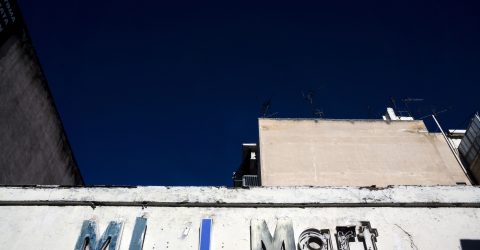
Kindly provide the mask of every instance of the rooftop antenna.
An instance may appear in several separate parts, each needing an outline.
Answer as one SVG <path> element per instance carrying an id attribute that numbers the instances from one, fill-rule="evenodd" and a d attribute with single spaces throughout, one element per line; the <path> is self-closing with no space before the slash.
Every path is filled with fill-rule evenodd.
<path id="1" fill-rule="evenodd" d="M 271 98 L 270 98 L 264 102 L 263 103 L 261 109 L 261 115 L 262 117 L 266 117 L 271 105 Z"/>
<path id="2" fill-rule="evenodd" d="M 416 102 L 420 102 L 424 100 L 425 99 L 419 98 L 407 98 L 409 97 L 402 99 L 402 101 L 406 109 L 406 113 L 407 112 L 409 117 L 413 117 L 412 113 L 408 104 L 409 103 Z"/>
<path id="3" fill-rule="evenodd" d="M 321 110 L 317 108 L 317 110 L 316 108 L 313 112 L 314 115 L 319 117 L 320 119 L 322 117 L 324 113 L 323 110 Z"/>
<path id="4" fill-rule="evenodd" d="M 313 105 L 314 91 L 312 90 L 309 91 L 305 94 L 302 90 L 302 95 L 305 100 L 311 105 Z"/>
<path id="5" fill-rule="evenodd" d="M 395 97 L 391 96 L 390 99 L 391 102 L 394 109 L 395 110 L 397 110 L 396 102 Z"/>
<path id="6" fill-rule="evenodd" d="M 311 90 L 306 93 L 302 91 L 302 97 L 307 101 L 310 106 L 312 114 L 315 117 L 321 118 L 324 114 L 323 110 L 320 109 L 315 107 L 314 100 L 315 92 L 312 90 Z"/>
<path id="7" fill-rule="evenodd" d="M 440 114 L 441 114 L 450 110 L 450 108 L 445 108 L 447 109 L 444 109 L 440 111 L 436 112 L 435 109 L 432 109 L 432 113 L 421 117 L 417 120 L 421 120 L 423 119 L 434 115 L 437 116 Z"/>
<path id="8" fill-rule="evenodd" d="M 268 118 L 273 116 L 279 113 L 277 112 L 270 114 L 268 114 L 268 110 L 269 111 L 271 106 L 272 98 L 271 98 L 267 100 L 262 104 L 261 111 L 261 116 L 264 118 Z"/>

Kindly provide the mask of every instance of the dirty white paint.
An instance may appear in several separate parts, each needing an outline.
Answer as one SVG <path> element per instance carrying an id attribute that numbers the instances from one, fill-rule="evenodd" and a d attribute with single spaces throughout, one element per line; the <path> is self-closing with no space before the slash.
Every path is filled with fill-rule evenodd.
<path id="1" fill-rule="evenodd" d="M 250 221 L 265 220 L 272 235 L 278 220 L 291 219 L 296 245 L 301 232 L 308 228 L 329 229 L 333 238 L 337 226 L 358 225 L 360 221 L 369 221 L 378 232 L 376 245 L 378 250 L 389 249 L 453 249 L 472 250 L 477 248 L 461 247 L 461 240 L 480 240 L 480 188 L 469 186 L 407 187 L 403 186 L 383 189 L 349 188 L 345 187 L 327 188 L 309 188 L 305 187 L 236 189 L 205 187 L 193 187 L 79 188 L 58 188 L 53 187 L 35 188 L 7 187 L 0 188 L 0 249 L 74 249 L 79 236 L 82 224 L 85 220 L 93 220 L 97 223 L 100 235 L 111 221 L 123 222 L 119 249 L 125 250 L 129 248 L 136 217 L 147 217 L 147 228 L 143 249 L 199 249 L 199 234 L 201 219 L 210 217 L 213 221 L 211 236 L 211 250 L 246 250 L 250 249 Z M 350 245 L 351 250 L 365 249 L 357 237 Z M 333 249 L 337 249 L 336 240 L 332 240 Z"/>

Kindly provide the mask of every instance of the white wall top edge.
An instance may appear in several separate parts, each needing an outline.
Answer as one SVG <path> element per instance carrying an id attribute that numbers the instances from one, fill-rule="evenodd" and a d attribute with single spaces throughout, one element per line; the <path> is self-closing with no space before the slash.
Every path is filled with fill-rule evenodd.
<path id="1" fill-rule="evenodd" d="M 472 186 L 396 186 L 381 188 L 337 187 L 259 187 L 247 189 L 237 189 L 222 187 L 176 187 L 154 186 L 128 187 L 72 187 L 38 186 L 36 187 L 0 187 L 0 205 L 32 204 L 49 205 L 87 205 L 91 202 L 106 205 L 139 205 L 143 203 L 151 205 L 162 206 L 259 206 L 329 206 L 342 205 L 373 206 L 377 205 L 382 206 L 469 206 L 480 207 L 480 187 Z"/>

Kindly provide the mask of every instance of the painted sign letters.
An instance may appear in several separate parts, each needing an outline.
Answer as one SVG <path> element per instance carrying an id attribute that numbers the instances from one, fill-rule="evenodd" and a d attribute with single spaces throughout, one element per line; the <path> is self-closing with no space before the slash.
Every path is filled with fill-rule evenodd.
<path id="1" fill-rule="evenodd" d="M 100 238 L 101 239 L 97 239 L 97 229 L 96 222 L 91 220 L 87 220 L 89 221 L 84 221 L 81 230 L 81 232 L 74 249 L 77 250 L 84 250 L 88 246 L 92 250 L 101 250 L 105 249 L 112 250 L 118 250 L 120 240 L 123 227 L 123 223 L 119 222 L 110 222 L 107 228 Z"/>
<path id="2" fill-rule="evenodd" d="M 265 220 L 252 219 L 250 222 L 250 244 L 251 250 L 334 250 L 332 243 L 331 233 L 329 229 L 321 229 L 309 228 L 301 232 L 296 245 L 292 220 L 288 218 L 279 218 L 276 223 L 276 226 L 272 237 Z M 123 222 L 118 222 L 114 221 L 110 222 L 100 238 L 98 238 L 96 221 L 91 220 L 87 220 L 83 222 L 79 236 L 75 246 L 74 250 L 83 250 L 88 248 L 90 250 L 117 250 L 119 249 L 123 228 Z M 350 244 L 353 242 L 358 242 L 362 244 L 365 250 L 378 250 L 376 244 L 378 233 L 376 229 L 372 228 L 370 222 L 362 221 L 358 225 L 344 226 L 337 226 L 334 234 L 337 250 L 350 250 Z M 147 230 L 147 219 L 143 217 L 136 218 L 129 247 L 129 250 L 142 250 Z M 199 250 L 211 250 L 211 237 L 213 221 L 211 218 L 205 218 L 201 220 L 199 231 Z"/>
<path id="3" fill-rule="evenodd" d="M 251 219 L 251 232 L 250 236 L 251 242 L 251 250 L 283 250 L 295 250 L 294 232 L 291 220 L 287 219 L 279 219 L 276 226 L 273 237 L 272 237 L 264 220 Z"/>
<path id="4" fill-rule="evenodd" d="M 206 219 L 202 219 L 200 231 L 199 248 L 199 250 L 210 250 L 211 242 L 211 235 L 212 219 L 208 218 Z"/>
<path id="5" fill-rule="evenodd" d="M 272 237 L 265 221 L 261 220 L 251 220 L 251 250 L 296 250 L 293 227 L 291 220 L 287 218 L 278 219 L 274 233 Z M 299 237 L 297 248 L 299 250 L 333 250 L 330 233 L 328 229 L 320 230 L 311 228 L 302 232 Z M 337 226 L 335 236 L 338 250 L 350 250 L 350 243 L 355 242 L 357 226 Z M 378 250 L 376 246 L 376 238 L 378 234 L 376 229 L 372 229 L 369 222 L 360 222 L 359 228 L 358 241 L 362 242 L 365 250 Z"/>

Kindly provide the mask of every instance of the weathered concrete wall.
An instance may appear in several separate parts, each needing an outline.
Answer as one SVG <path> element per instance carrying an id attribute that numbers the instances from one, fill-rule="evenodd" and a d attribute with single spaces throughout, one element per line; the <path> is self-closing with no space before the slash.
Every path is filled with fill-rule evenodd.
<path id="1" fill-rule="evenodd" d="M 75 162 L 58 115 L 55 109 L 52 98 L 48 90 L 47 84 L 26 34 L 20 32 L 20 34 L 13 35 L 4 43 L 0 45 L 0 184 L 46 184 L 79 185 L 84 184 Z"/>
<path id="2" fill-rule="evenodd" d="M 459 182 L 470 184 L 468 179 L 440 134 L 428 133 L 423 121 L 393 121 L 389 122 L 380 120 L 325 120 L 303 119 L 259 119 L 261 172 L 262 186 L 296 186 L 301 185 L 324 186 L 337 186 L 348 185 L 357 186 L 418 185 L 453 185 Z"/>
<path id="3" fill-rule="evenodd" d="M 298 245 L 301 232 L 310 228 L 330 230 L 333 249 L 339 249 L 335 239 L 338 226 L 354 225 L 358 229 L 360 221 L 368 221 L 378 233 L 375 244 L 378 250 L 389 249 L 449 250 L 453 249 L 470 250 L 477 249 L 466 244 L 479 244 L 480 238 L 480 188 L 469 186 L 435 187 L 409 187 L 374 189 L 345 187 L 327 188 L 263 188 L 242 189 L 179 187 L 174 188 L 158 187 L 118 188 L 0 188 L 0 247 L 7 249 L 43 249 L 56 250 L 73 249 L 80 235 L 82 224 L 85 220 L 95 221 L 98 225 L 97 238 L 101 235 L 111 221 L 123 222 L 123 229 L 119 239 L 119 250 L 129 250 L 136 217 L 143 217 L 148 220 L 143 249 L 199 249 L 200 223 L 202 219 L 209 218 L 213 220 L 210 249 L 215 250 L 225 249 L 230 250 L 251 249 L 251 223 L 265 220 L 272 236 L 279 221 L 292 221 L 293 237 Z M 355 237 L 349 244 L 351 250 L 366 249 L 359 238 Z"/>

